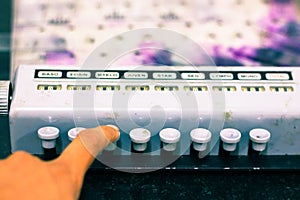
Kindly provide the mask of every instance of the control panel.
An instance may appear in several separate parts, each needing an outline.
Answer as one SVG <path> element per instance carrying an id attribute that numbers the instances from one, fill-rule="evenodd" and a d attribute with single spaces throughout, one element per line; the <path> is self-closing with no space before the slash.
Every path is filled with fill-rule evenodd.
<path id="1" fill-rule="evenodd" d="M 256 159 L 263 158 L 266 165 L 272 168 L 274 163 L 281 168 L 300 168 L 299 97 L 299 69 L 292 66 L 299 66 L 299 2 L 294 0 L 288 1 L 276 0 L 272 1 L 260 0 L 251 1 L 239 0 L 218 1 L 210 0 L 174 0 L 171 6 L 169 1 L 159 0 L 140 1 L 136 0 L 127 0 L 123 2 L 95 0 L 90 1 L 76 0 L 58 1 L 14 0 L 14 15 L 11 45 L 11 80 L 13 84 L 13 97 L 9 81 L 0 81 L 0 117 L 9 115 L 11 151 L 25 150 L 33 154 L 50 158 L 59 155 L 81 130 L 100 125 L 108 125 L 120 130 L 120 138 L 99 154 L 99 158 L 106 166 L 130 169 L 162 168 L 172 163 L 185 169 L 213 166 L 225 167 L 262 166 Z M 244 158 L 250 158 L 250 162 L 244 162 Z"/>
<path id="2" fill-rule="evenodd" d="M 72 66 L 50 66 L 28 65 L 19 67 L 15 78 L 14 89 L 9 115 L 12 153 L 18 150 L 24 150 L 36 155 L 43 155 L 47 149 L 54 149 L 59 154 L 76 136 L 82 129 L 103 125 L 110 125 L 120 130 L 120 138 L 114 143 L 110 145 L 102 153 L 103 157 L 108 151 L 110 156 L 130 156 L 134 154 L 152 156 L 164 159 L 163 155 L 167 153 L 179 157 L 197 154 L 197 158 L 201 159 L 208 156 L 219 156 L 225 153 L 231 156 L 247 156 L 254 152 L 260 155 L 300 155 L 300 96 L 299 91 L 300 69 L 295 67 L 282 68 L 270 67 L 195 67 L 189 66 L 175 67 L 157 66 L 127 67 L 113 67 L 105 69 L 83 68 Z"/>

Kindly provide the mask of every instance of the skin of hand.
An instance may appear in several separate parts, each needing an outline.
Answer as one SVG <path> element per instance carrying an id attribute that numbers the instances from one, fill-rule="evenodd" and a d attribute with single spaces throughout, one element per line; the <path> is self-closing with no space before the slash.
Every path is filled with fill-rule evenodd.
<path id="1" fill-rule="evenodd" d="M 16 152 L 4 160 L 0 160 L 0 193 L 1 199 L 66 199 L 78 199 L 85 174 L 88 168 L 94 160 L 95 156 L 111 142 L 115 141 L 119 136 L 119 130 L 109 126 L 100 126 L 98 127 L 81 131 L 75 139 L 70 144 L 59 157 L 51 161 L 43 161 L 36 157 L 28 153 L 22 151 Z"/>

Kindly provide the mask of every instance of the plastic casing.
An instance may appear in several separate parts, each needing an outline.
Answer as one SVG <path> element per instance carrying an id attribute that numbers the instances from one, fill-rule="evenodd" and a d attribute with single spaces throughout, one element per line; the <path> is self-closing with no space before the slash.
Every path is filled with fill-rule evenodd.
<path id="1" fill-rule="evenodd" d="M 293 80 L 166 80 L 127 80 L 63 79 L 51 79 L 35 78 L 35 70 L 77 70 L 81 68 L 74 66 L 48 66 L 24 65 L 19 67 L 15 77 L 14 90 L 9 117 L 10 117 L 10 131 L 12 152 L 19 150 L 24 150 L 34 154 L 44 154 L 37 132 L 39 128 L 46 126 L 56 126 L 60 131 L 60 136 L 57 140 L 57 151 L 61 152 L 70 142 L 67 134 L 70 129 L 77 126 L 88 128 L 97 125 L 113 124 L 120 128 L 121 136 L 119 141 L 120 153 L 126 155 L 130 154 L 130 139 L 129 134 L 130 130 L 140 127 L 148 129 L 152 135 L 150 145 L 152 149 L 156 149 L 161 144 L 157 133 L 164 128 L 177 128 L 181 133 L 178 154 L 189 154 L 189 145 L 191 144 L 190 131 L 198 127 L 210 129 L 212 135 L 209 150 L 209 155 L 218 155 L 220 138 L 219 132 L 224 128 L 234 128 L 239 130 L 242 134 L 237 150 L 232 154 L 241 155 L 247 155 L 249 144 L 249 130 L 256 128 L 264 128 L 271 132 L 271 137 L 266 150 L 261 154 L 270 155 L 293 155 L 300 154 L 300 92 L 299 88 L 300 74 L 300 68 L 294 67 L 279 68 L 275 67 L 201 67 L 197 68 L 188 66 L 178 67 L 143 67 L 144 71 L 205 71 L 260 72 L 291 72 Z M 87 91 L 76 91 L 66 90 L 67 86 L 74 83 L 91 85 L 91 89 Z M 62 90 L 37 90 L 38 84 L 58 84 L 62 86 Z M 120 91 L 99 91 L 94 88 L 100 85 L 120 85 Z M 149 91 L 129 91 L 124 88 L 129 85 L 149 85 Z M 167 86 L 178 86 L 178 91 L 158 91 L 154 89 L 156 85 Z M 185 91 L 184 86 L 207 86 L 207 91 Z M 265 91 L 242 91 L 241 86 L 257 87 L 264 87 Z M 234 86 L 236 91 L 213 91 L 214 86 L 230 87 Z M 271 91 L 270 86 L 279 87 L 292 87 L 294 91 Z M 154 151 L 150 154 L 157 155 L 160 151 Z M 84 98 L 93 104 L 85 104 Z M 126 70 L 135 70 L 127 66 Z M 121 66 L 119 70 L 125 70 Z"/>

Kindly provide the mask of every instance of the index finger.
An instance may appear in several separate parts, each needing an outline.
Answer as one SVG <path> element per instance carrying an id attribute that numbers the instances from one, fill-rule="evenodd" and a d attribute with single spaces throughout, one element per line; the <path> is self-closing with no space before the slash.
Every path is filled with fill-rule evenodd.
<path id="1" fill-rule="evenodd" d="M 56 160 L 56 162 L 62 163 L 67 166 L 73 176 L 78 177 L 83 177 L 86 171 L 91 164 L 94 160 L 98 153 L 106 147 L 110 143 L 114 141 L 118 138 L 120 134 L 118 129 L 114 128 L 111 126 L 101 126 L 94 128 L 90 129 L 86 129 L 80 132 L 78 135 L 69 145 L 63 152 Z"/>

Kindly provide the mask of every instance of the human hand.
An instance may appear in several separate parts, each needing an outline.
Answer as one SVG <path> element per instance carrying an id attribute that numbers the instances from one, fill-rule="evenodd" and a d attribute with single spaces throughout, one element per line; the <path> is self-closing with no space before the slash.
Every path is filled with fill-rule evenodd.
<path id="1" fill-rule="evenodd" d="M 28 153 L 22 151 L 16 152 L 4 160 L 0 161 L 0 193 L 1 199 L 75 199 L 79 198 L 81 188 L 85 173 L 97 154 L 107 146 L 111 142 L 115 141 L 119 136 L 119 130 L 109 126 L 102 126 L 96 128 L 83 130 L 64 151 L 57 159 L 50 161 L 43 161 L 36 157 Z"/>

